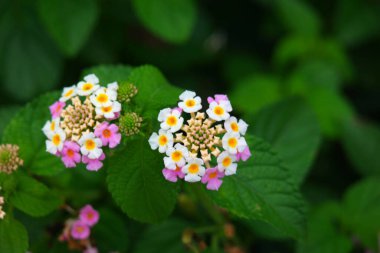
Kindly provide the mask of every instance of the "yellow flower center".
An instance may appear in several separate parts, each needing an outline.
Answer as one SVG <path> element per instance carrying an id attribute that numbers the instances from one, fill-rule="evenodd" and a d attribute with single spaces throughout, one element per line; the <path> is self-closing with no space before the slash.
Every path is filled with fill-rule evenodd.
<path id="1" fill-rule="evenodd" d="M 169 116 L 166 121 L 169 126 L 171 126 L 171 127 L 176 125 L 178 120 L 177 119 L 175 116 Z"/>
<path id="2" fill-rule="evenodd" d="M 108 101 L 108 95 L 103 93 L 99 94 L 97 97 L 97 101 L 100 103 L 104 103 Z"/>
<path id="3" fill-rule="evenodd" d="M 224 167 L 229 167 L 231 165 L 232 161 L 233 160 L 229 157 L 225 157 L 227 158 L 224 158 L 222 163 Z"/>
<path id="4" fill-rule="evenodd" d="M 168 141 L 168 139 L 165 135 L 161 135 L 159 138 L 159 145 L 162 146 L 166 145 Z"/>
<path id="5" fill-rule="evenodd" d="M 84 231 L 84 227 L 82 226 L 77 226 L 75 229 L 77 233 L 83 233 Z"/>
<path id="6" fill-rule="evenodd" d="M 102 111 L 105 113 L 111 112 L 112 110 L 112 106 L 107 106 L 109 107 L 102 107 Z"/>
<path id="7" fill-rule="evenodd" d="M 219 172 L 215 171 L 209 174 L 209 178 L 212 179 L 217 177 L 218 173 Z"/>
<path id="8" fill-rule="evenodd" d="M 103 136 L 106 138 L 110 138 L 112 133 L 111 132 L 110 130 L 106 129 L 103 131 Z"/>
<path id="9" fill-rule="evenodd" d="M 239 131 L 239 127 L 237 123 L 236 122 L 232 122 L 231 124 L 231 128 L 234 132 L 238 132 Z"/>
<path id="10" fill-rule="evenodd" d="M 61 142 L 61 136 L 60 138 L 59 134 L 55 134 L 52 139 L 53 144 L 56 146 L 58 146 Z"/>
<path id="11" fill-rule="evenodd" d="M 172 153 L 172 160 L 176 162 L 178 162 L 182 159 L 183 155 L 182 157 L 182 152 L 180 151 L 176 151 Z"/>
<path id="12" fill-rule="evenodd" d="M 216 106 L 214 109 L 214 113 L 219 116 L 222 116 L 224 113 L 224 109 L 220 106 Z"/>
<path id="13" fill-rule="evenodd" d="M 237 139 L 235 138 L 230 138 L 228 141 L 228 145 L 232 148 L 236 148 L 238 143 Z"/>
<path id="14" fill-rule="evenodd" d="M 185 103 L 187 107 L 194 107 L 196 104 L 195 100 L 193 99 L 188 99 Z"/>
<path id="15" fill-rule="evenodd" d="M 67 152 L 67 154 L 70 158 L 74 157 L 75 153 L 73 150 L 69 149 Z"/>
<path id="16" fill-rule="evenodd" d="M 190 165 L 188 171 L 189 169 L 189 173 L 194 174 L 198 173 L 199 169 L 199 165 L 195 164 L 192 164 Z"/>
<path id="17" fill-rule="evenodd" d="M 87 140 L 86 139 L 85 146 L 87 150 L 91 150 L 95 149 L 96 145 L 95 141 L 91 139 Z"/>
<path id="18" fill-rule="evenodd" d="M 84 91 L 88 91 L 92 89 L 93 88 L 93 84 L 89 83 L 87 83 L 83 85 L 82 90 Z"/>
<path id="19" fill-rule="evenodd" d="M 75 92 L 73 91 L 75 90 L 71 89 L 65 93 L 64 97 L 69 97 Z"/>
<path id="20" fill-rule="evenodd" d="M 55 121 L 52 121 L 50 126 L 50 130 L 53 131 L 55 130 Z"/>

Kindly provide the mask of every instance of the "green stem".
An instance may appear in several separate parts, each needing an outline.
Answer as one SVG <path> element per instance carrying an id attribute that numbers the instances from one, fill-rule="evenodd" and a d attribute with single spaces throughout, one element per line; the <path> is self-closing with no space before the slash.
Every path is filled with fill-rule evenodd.
<path id="1" fill-rule="evenodd" d="M 213 219 L 215 223 L 221 226 L 223 226 L 225 222 L 225 220 L 222 214 L 217 210 L 212 202 L 212 200 L 207 196 L 205 192 L 201 187 L 200 185 L 194 185 L 194 187 L 190 187 L 191 190 L 206 210 L 211 218 Z"/>

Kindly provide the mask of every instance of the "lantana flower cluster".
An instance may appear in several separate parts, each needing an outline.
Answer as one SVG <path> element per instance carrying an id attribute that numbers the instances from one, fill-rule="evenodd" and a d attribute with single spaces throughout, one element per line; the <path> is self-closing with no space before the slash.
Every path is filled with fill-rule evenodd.
<path id="1" fill-rule="evenodd" d="M 75 219 L 68 219 L 65 224 L 62 234 L 59 236 L 59 240 L 63 242 L 65 241 L 68 242 L 69 248 L 74 249 L 84 249 L 83 253 L 98 253 L 97 249 L 91 243 L 90 237 L 91 233 L 91 229 L 99 222 L 100 216 L 98 212 L 91 205 L 87 205 L 80 209 L 78 217 Z"/>
<path id="2" fill-rule="evenodd" d="M 18 167 L 22 166 L 23 165 L 23 161 L 19 156 L 19 148 L 17 145 L 7 144 L 4 144 L 0 145 L 0 173 L 3 173 L 10 174 L 18 169 Z"/>
<path id="3" fill-rule="evenodd" d="M 6 214 L 4 210 L 3 212 L 4 198 L 4 197 L 0 195 L 0 219 L 4 219 L 4 218 Z M 1 188 L 0 186 L 0 190 L 1 192 Z"/>
<path id="4" fill-rule="evenodd" d="M 94 73 L 84 77 L 84 80 L 75 85 L 63 89 L 61 98 L 49 108 L 51 113 L 52 119 L 45 124 L 43 128 L 44 133 L 48 139 L 46 142 L 46 151 L 59 157 L 67 168 L 72 168 L 81 162 L 87 165 L 87 169 L 93 171 L 99 170 L 103 165 L 102 161 L 106 158 L 103 148 L 108 147 L 112 149 L 119 145 L 121 138 L 118 126 L 113 121 L 119 118 L 122 107 L 120 102 L 117 101 L 119 86 L 117 82 L 110 83 L 105 87 L 100 85 L 98 77 Z"/>
<path id="5" fill-rule="evenodd" d="M 163 175 L 168 181 L 177 182 L 178 179 L 183 179 L 188 182 L 201 182 L 207 185 L 207 189 L 212 190 L 218 190 L 222 183 L 222 178 L 236 174 L 238 165 L 236 164 L 241 160 L 246 161 L 251 155 L 250 150 L 244 137 L 247 131 L 248 124 L 242 120 L 232 116 L 231 117 L 232 107 L 227 95 L 216 95 L 208 98 L 208 108 L 205 113 L 201 112 L 202 106 L 202 100 L 195 92 L 189 91 L 185 91 L 179 96 L 180 101 L 177 108 L 166 108 L 160 111 L 158 117 L 161 128 L 157 133 L 153 133 L 149 140 L 151 148 L 165 154 L 164 161 L 165 167 L 162 171 Z"/>

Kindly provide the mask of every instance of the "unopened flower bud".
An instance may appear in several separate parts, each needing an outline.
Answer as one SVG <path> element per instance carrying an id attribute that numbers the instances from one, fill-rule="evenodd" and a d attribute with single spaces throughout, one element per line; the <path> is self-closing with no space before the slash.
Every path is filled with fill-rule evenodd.
<path id="1" fill-rule="evenodd" d="M 23 165 L 23 160 L 20 159 L 18 155 L 19 147 L 16 145 L 6 144 L 2 144 L 4 145 L 0 145 L 0 172 L 10 174 L 14 171 L 17 170 L 18 167 Z"/>
<path id="2" fill-rule="evenodd" d="M 130 136 L 138 134 L 140 131 L 143 119 L 137 113 L 131 112 L 133 113 L 127 113 L 120 118 L 119 122 L 119 126 L 120 132 L 126 136 Z"/>
<path id="3" fill-rule="evenodd" d="M 135 86 L 131 83 L 120 83 L 118 94 L 118 99 L 120 102 L 129 103 L 134 96 L 138 93 L 138 90 L 136 86 Z"/>

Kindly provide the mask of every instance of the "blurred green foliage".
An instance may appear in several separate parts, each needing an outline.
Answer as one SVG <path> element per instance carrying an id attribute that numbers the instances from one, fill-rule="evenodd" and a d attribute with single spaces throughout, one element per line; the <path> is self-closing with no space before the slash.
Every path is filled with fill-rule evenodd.
<path id="1" fill-rule="evenodd" d="M 7 179 L 0 175 L 0 180 L 6 192 L 10 191 L 10 200 L 17 209 L 14 216 L 28 229 L 29 241 L 22 225 L 12 217 L 0 223 L 0 252 L 67 252 L 66 246 L 56 241 L 63 221 L 68 217 L 61 211 L 35 221 L 27 215 L 42 216 L 66 201 L 78 208 L 88 202 L 101 207 L 102 221 L 93 233 L 101 253 L 116 250 L 123 252 L 189 252 L 206 247 L 208 252 L 277 252 L 322 253 L 377 252 L 380 232 L 380 163 L 379 159 L 380 147 L 380 74 L 378 70 L 380 55 L 380 3 L 372 0 L 317 1 L 313 0 L 254 0 L 228 1 L 162 0 L 158 1 L 136 0 L 129 1 L 117 0 L 0 0 L 0 137 L 3 143 L 19 144 L 29 170 L 38 180 L 28 178 L 22 171 Z M 178 187 L 168 184 L 157 171 L 148 170 L 159 160 L 149 152 L 142 171 L 122 170 L 124 163 L 136 164 L 141 158 L 135 149 L 126 148 L 122 159 L 110 159 L 105 170 L 95 174 L 87 173 L 79 168 L 66 173 L 44 150 L 41 129 L 48 116 L 47 108 L 59 93 L 49 93 L 21 109 L 28 102 L 43 94 L 75 83 L 85 68 L 85 73 L 95 72 L 103 80 L 121 79 L 139 83 L 142 96 L 135 101 L 144 117 L 153 118 L 162 107 L 175 102 L 181 89 L 192 89 L 204 97 L 217 93 L 228 93 L 236 112 L 250 124 L 250 134 L 258 136 L 250 140 L 255 157 L 233 178 L 229 178 L 219 192 L 203 196 L 201 203 L 187 190 L 177 197 Z M 212 199 L 231 214 L 216 209 L 235 228 L 232 238 L 218 228 L 214 230 L 215 215 L 205 210 Z M 143 150 L 147 136 L 140 136 L 128 143 Z M 135 174 L 145 178 L 158 178 L 155 182 L 139 183 L 132 178 Z M 134 221 L 123 214 L 117 205 L 131 218 L 141 221 L 165 221 L 155 225 L 147 225 Z M 148 66 L 131 68 L 143 64 L 155 65 L 175 87 L 171 86 L 156 68 Z M 146 132 L 152 131 L 154 126 L 145 124 Z M 249 218 L 270 222 L 273 227 Z M 105 64 L 125 64 L 111 67 Z"/>

